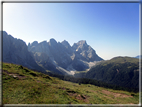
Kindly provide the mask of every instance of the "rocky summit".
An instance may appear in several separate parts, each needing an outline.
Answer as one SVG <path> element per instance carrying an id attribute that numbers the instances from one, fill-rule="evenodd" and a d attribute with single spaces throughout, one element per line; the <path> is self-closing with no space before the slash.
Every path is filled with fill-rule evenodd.
<path id="1" fill-rule="evenodd" d="M 73 44 L 72 48 L 76 54 L 78 54 L 84 58 L 84 60 L 88 61 L 87 62 L 97 61 L 104 60 L 98 56 L 93 48 L 90 48 L 92 47 L 88 45 L 85 40 L 82 40 L 77 43 L 74 43 L 74 46 Z"/>
<path id="2" fill-rule="evenodd" d="M 90 68 L 90 61 L 91 63 L 91 64 L 97 61 L 99 61 L 104 60 L 98 56 L 95 51 L 91 46 L 89 46 L 85 40 L 82 40 L 76 43 L 72 46 L 65 40 L 61 42 L 57 42 L 54 38 L 52 38 L 48 41 L 49 42 L 45 41 L 39 43 L 36 41 L 32 42 L 34 43 L 29 43 L 27 47 L 26 43 L 23 40 L 17 39 L 7 34 L 4 30 L 3 35 L 3 62 L 13 63 L 17 64 L 22 65 L 31 69 L 39 70 L 43 71 L 50 70 L 51 72 L 66 75 L 73 75 L 75 71 L 82 71 L 86 70 Z"/>
<path id="3" fill-rule="evenodd" d="M 89 63 L 91 62 L 104 60 L 98 56 L 93 48 L 86 43 L 86 41 L 82 40 L 77 43 L 73 43 L 75 44 L 71 47 L 69 43 L 65 40 L 61 42 L 62 43 L 56 41 L 56 40 L 52 38 L 52 39 L 49 40 L 49 42 L 45 41 L 42 42 L 37 44 L 37 42 L 35 41 L 32 43 L 28 45 L 28 47 L 29 51 L 33 54 L 34 58 L 37 63 L 42 65 L 45 68 L 52 71 L 55 71 L 62 74 L 71 74 L 71 71 L 82 71 L 90 68 Z M 33 45 L 34 44 L 36 45 Z"/>

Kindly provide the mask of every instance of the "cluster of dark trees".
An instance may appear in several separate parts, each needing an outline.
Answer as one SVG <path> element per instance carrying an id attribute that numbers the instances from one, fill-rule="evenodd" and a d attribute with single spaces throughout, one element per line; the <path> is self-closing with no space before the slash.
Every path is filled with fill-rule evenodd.
<path id="1" fill-rule="evenodd" d="M 115 90 L 122 90 L 132 92 L 139 92 L 139 88 L 128 87 L 120 86 L 114 84 L 110 84 L 100 81 L 94 79 L 82 78 L 76 78 L 72 76 L 69 76 L 65 75 L 67 76 L 55 74 L 48 72 L 47 74 L 50 76 L 59 78 L 60 79 L 65 81 L 69 81 L 74 83 L 78 83 L 79 85 L 84 84 L 89 84 L 101 87 L 114 89 Z"/>

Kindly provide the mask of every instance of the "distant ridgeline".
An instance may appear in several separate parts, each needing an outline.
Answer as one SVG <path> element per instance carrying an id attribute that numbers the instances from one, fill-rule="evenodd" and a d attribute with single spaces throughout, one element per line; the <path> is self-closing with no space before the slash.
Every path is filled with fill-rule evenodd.
<path id="1" fill-rule="evenodd" d="M 135 58 L 127 57 L 117 57 L 113 58 L 110 60 L 105 61 L 97 55 L 94 49 L 85 42 L 87 41 L 82 40 L 77 43 L 74 43 L 72 47 L 67 41 L 59 42 L 57 44 L 56 40 L 52 39 L 51 38 L 49 42 L 44 41 L 40 43 L 36 41 L 35 41 L 27 46 L 25 42 L 23 40 L 17 39 L 7 34 L 4 30 L 3 33 L 3 40 L 2 44 L 3 48 L 2 53 L 3 62 L 12 63 L 16 64 L 21 65 L 30 69 L 45 73 L 49 70 L 51 72 L 47 74 L 53 75 L 54 72 L 54 76 L 58 74 L 63 75 L 62 79 L 63 78 L 68 76 L 66 75 L 73 75 L 72 71 L 85 71 L 89 68 L 89 71 L 83 74 L 82 78 L 87 78 L 89 79 L 84 79 L 80 80 L 80 83 L 88 83 L 92 84 L 92 79 L 106 83 L 124 87 L 138 88 L 139 86 L 139 59 Z M 78 77 L 81 77 L 79 76 L 82 73 L 78 73 Z M 86 82 L 81 82 L 81 81 L 85 81 Z M 90 63 L 92 64 L 90 67 Z"/>
<path id="2" fill-rule="evenodd" d="M 87 72 L 85 77 L 88 78 L 94 79 L 108 83 L 112 84 L 116 84 L 117 85 L 131 88 L 133 87 L 138 88 L 139 86 L 139 59 L 128 57 L 116 57 L 114 58 L 110 59 L 112 60 L 104 61 L 100 62 L 100 63 L 93 67 Z"/>
<path id="3" fill-rule="evenodd" d="M 134 58 L 142 59 L 142 55 L 139 55 Z"/>
<path id="4" fill-rule="evenodd" d="M 104 60 L 98 56 L 93 48 L 92 48 L 88 45 L 87 45 L 86 41 L 80 41 L 77 43 L 73 43 L 75 44 L 71 47 L 69 43 L 68 42 L 64 40 L 64 41 L 60 43 L 59 41 L 57 44 L 56 40 L 52 39 L 51 38 L 49 42 L 44 41 L 40 43 L 39 43 L 36 41 L 30 44 L 29 42 L 28 47 L 29 52 L 31 52 L 35 60 L 38 64 L 43 66 L 46 69 L 61 74 L 71 74 L 70 70 L 71 71 L 81 71 L 85 70 L 89 68 L 89 64 L 88 63 L 90 62 Z"/>
<path id="5" fill-rule="evenodd" d="M 103 61 L 98 63 L 88 71 L 85 75 L 80 78 L 75 78 L 72 76 L 66 76 L 54 74 L 48 73 L 48 75 L 52 76 L 57 77 L 63 80 L 70 81 L 81 84 L 92 84 L 98 86 L 120 90 L 124 90 L 138 92 L 139 90 L 139 60 L 135 58 L 127 57 L 116 57 L 112 59 L 107 61 Z"/>
<path id="6" fill-rule="evenodd" d="M 10 35 L 8 35 L 4 30 L 3 35 L 3 62 L 5 62 L 17 64 L 22 65 L 31 69 L 35 69 L 34 70 L 46 72 L 46 70 L 49 70 L 55 73 L 59 74 L 68 75 L 72 75 L 70 71 L 76 71 L 74 70 L 81 71 L 85 70 L 89 68 L 89 66 L 88 62 L 99 61 L 104 60 L 98 56 L 93 48 L 92 48 L 88 45 L 87 45 L 86 41 L 80 41 L 77 43 L 73 43 L 75 44 L 71 47 L 69 43 L 68 42 L 64 40 L 64 41 L 60 43 L 59 41 L 57 44 L 56 40 L 52 39 L 51 38 L 49 42 L 44 41 L 40 43 L 39 43 L 36 41 L 35 41 L 27 46 L 25 42 L 22 40 L 14 38 Z"/>

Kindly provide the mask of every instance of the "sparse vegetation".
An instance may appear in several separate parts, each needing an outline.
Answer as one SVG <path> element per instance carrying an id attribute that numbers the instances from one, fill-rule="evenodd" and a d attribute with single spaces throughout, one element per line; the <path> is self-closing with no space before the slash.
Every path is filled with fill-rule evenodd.
<path id="1" fill-rule="evenodd" d="M 2 92 L 3 96 L 2 98 L 3 104 L 138 104 L 139 102 L 139 93 L 130 92 L 126 91 L 109 89 L 110 88 L 105 88 L 89 84 L 85 84 L 81 83 L 81 84 L 64 81 L 58 78 L 52 77 L 42 73 L 33 71 L 22 66 L 13 64 L 3 63 L 2 68 L 3 66 L 2 73 L 2 83 L 3 81 L 2 88 Z"/>

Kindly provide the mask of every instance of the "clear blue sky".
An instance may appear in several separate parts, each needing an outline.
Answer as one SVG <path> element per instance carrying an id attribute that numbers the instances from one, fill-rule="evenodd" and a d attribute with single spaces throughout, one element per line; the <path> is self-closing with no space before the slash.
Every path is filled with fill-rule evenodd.
<path id="1" fill-rule="evenodd" d="M 99 56 L 106 60 L 118 56 L 129 56 L 134 57 L 139 55 L 139 3 L 3 3 L 3 30 L 12 35 L 13 37 L 22 39 L 27 43 L 35 41 L 41 42 L 45 40 L 48 42 L 53 37 L 57 42 L 61 42 L 64 40 L 66 40 L 72 45 L 80 40 L 86 40 L 87 44 L 91 46 L 96 52 Z"/>

